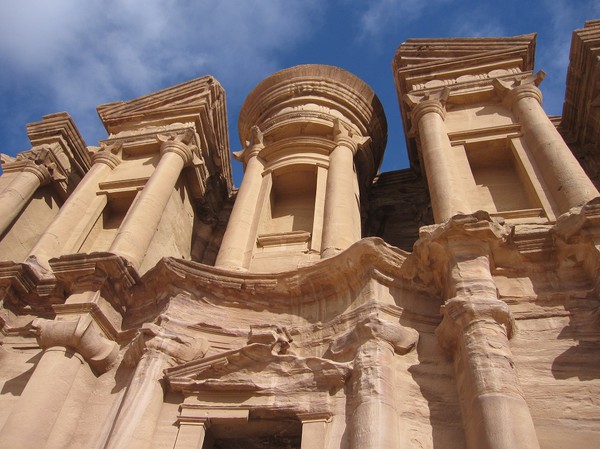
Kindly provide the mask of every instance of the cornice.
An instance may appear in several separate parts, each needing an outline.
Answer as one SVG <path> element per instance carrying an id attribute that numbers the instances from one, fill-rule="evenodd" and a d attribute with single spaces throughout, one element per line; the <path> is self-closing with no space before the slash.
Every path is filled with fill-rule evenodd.
<path id="1" fill-rule="evenodd" d="M 402 278 L 402 266 L 409 253 L 388 245 L 379 238 L 364 238 L 339 254 L 310 266 L 291 271 L 271 274 L 257 274 L 233 271 L 204 265 L 196 262 L 172 258 L 164 258 L 151 270 L 143 276 L 142 281 L 152 290 L 152 283 L 164 275 L 179 288 L 213 290 L 226 299 L 234 293 L 236 301 L 255 301 L 265 294 L 269 295 L 269 302 L 274 308 L 279 301 L 281 306 L 288 305 L 290 298 L 299 303 L 316 300 L 315 291 L 319 291 L 319 297 L 326 297 L 341 291 L 347 291 L 355 286 L 363 284 L 369 279 L 375 279 L 382 273 L 381 279 L 386 281 L 390 278 Z"/>

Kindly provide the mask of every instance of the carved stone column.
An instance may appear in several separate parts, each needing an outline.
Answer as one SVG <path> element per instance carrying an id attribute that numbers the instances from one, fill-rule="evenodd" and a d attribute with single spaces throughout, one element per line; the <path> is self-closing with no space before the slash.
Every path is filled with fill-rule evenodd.
<path id="1" fill-rule="evenodd" d="M 126 362 L 137 365 L 105 446 L 106 449 L 138 449 L 150 447 L 154 430 L 162 407 L 164 394 L 160 381 L 163 377 L 163 370 L 177 363 L 183 363 L 202 356 L 207 352 L 207 341 L 200 338 L 191 338 L 172 330 L 174 326 L 168 326 L 168 318 L 161 316 L 161 326 L 148 323 L 143 326 L 128 352 Z"/>
<path id="2" fill-rule="evenodd" d="M 334 126 L 334 139 L 336 146 L 329 155 L 329 166 L 326 185 L 322 239 L 322 258 L 330 257 L 342 251 L 361 239 L 360 203 L 356 197 L 358 190 L 356 185 L 357 179 L 354 170 L 354 157 L 359 145 L 356 138 L 350 135 L 348 131 L 338 120 Z"/>
<path id="3" fill-rule="evenodd" d="M 97 372 L 104 372 L 110 368 L 118 356 L 118 347 L 115 342 L 110 341 L 103 337 L 89 317 L 85 316 L 77 320 L 53 321 L 40 319 L 34 320 L 33 327 L 37 333 L 38 341 L 44 352 L 15 407 L 0 432 L 0 449 L 11 448 L 34 449 L 44 447 L 53 429 L 56 420 L 68 396 L 79 369 L 87 362 Z"/>
<path id="4" fill-rule="evenodd" d="M 379 318 L 375 313 L 358 322 L 355 329 L 334 341 L 329 350 L 335 356 L 356 349 L 351 380 L 352 396 L 352 410 L 350 414 L 350 448 L 363 449 L 398 448 L 400 444 L 399 418 L 396 409 L 394 379 L 395 375 L 393 360 L 395 354 L 405 354 L 415 347 L 419 337 L 415 330 Z"/>
<path id="5" fill-rule="evenodd" d="M 120 163 L 120 159 L 109 150 L 103 150 L 94 155 L 92 167 L 63 205 L 55 218 L 49 225 L 28 255 L 28 261 L 36 262 L 44 268 L 49 270 L 48 260 L 59 255 L 69 238 L 74 234 L 78 234 L 77 226 L 84 220 L 94 220 L 96 216 L 91 217 L 86 213 L 96 201 L 106 201 L 105 197 L 96 195 L 99 183 L 105 179 L 111 171 Z"/>
<path id="6" fill-rule="evenodd" d="M 413 126 L 418 134 L 435 222 L 440 223 L 460 212 L 468 212 L 470 208 L 464 197 L 457 188 L 457 182 L 453 177 L 451 152 L 452 148 L 445 123 L 445 110 L 444 103 L 447 96 L 447 91 L 443 91 L 434 96 L 422 99 L 411 96 L 406 97 L 407 101 L 414 105 L 412 113 L 412 120 Z"/>
<path id="7" fill-rule="evenodd" d="M 147 250 L 156 232 L 164 211 L 183 168 L 192 162 L 193 152 L 190 146 L 178 140 L 165 140 L 161 146 L 161 158 L 154 172 L 127 214 L 109 250 L 127 259 L 139 270 Z"/>
<path id="8" fill-rule="evenodd" d="M 539 72 L 535 77 L 519 81 L 516 85 L 510 85 L 496 78 L 495 83 L 496 89 L 504 99 L 505 104 L 510 107 L 521 125 L 524 139 L 538 166 L 545 182 L 559 206 L 561 214 L 567 212 L 570 208 L 581 205 L 599 195 L 597 190 L 541 106 L 542 102 L 542 93 L 537 86 L 544 77 L 544 72 Z"/>
<path id="9" fill-rule="evenodd" d="M 20 172 L 14 176 L 16 177 L 0 194 L 0 235 L 4 233 L 26 205 L 40 186 L 47 184 L 51 180 L 51 176 L 47 167 L 42 164 L 37 164 L 33 161 L 27 159 L 22 161 L 17 160 L 10 164 L 6 164 L 2 167 L 5 172 L 16 171 Z"/>
<path id="10" fill-rule="evenodd" d="M 518 447 L 525 449 L 540 449 L 530 412 L 522 391 L 514 364 L 509 344 L 512 328 L 512 322 L 508 306 L 497 298 L 496 287 L 491 274 L 487 243 L 476 239 L 466 240 L 463 236 L 448 240 L 448 249 L 450 256 L 448 295 L 451 299 L 447 300 L 443 308 L 443 320 L 436 332 L 442 346 L 452 354 L 453 358 L 468 449 L 506 449 Z"/>
<path id="11" fill-rule="evenodd" d="M 252 129 L 253 133 L 253 141 L 238 155 L 245 163 L 245 173 L 227 226 L 215 264 L 216 267 L 231 269 L 246 269 L 248 264 L 256 235 L 256 226 L 259 196 L 264 166 L 258 155 L 264 147 L 261 131 L 255 125 Z"/>

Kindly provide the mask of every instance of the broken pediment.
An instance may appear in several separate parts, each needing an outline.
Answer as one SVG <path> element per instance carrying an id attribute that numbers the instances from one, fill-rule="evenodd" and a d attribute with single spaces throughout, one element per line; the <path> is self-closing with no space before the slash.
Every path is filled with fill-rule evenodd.
<path id="1" fill-rule="evenodd" d="M 245 392 L 263 395 L 272 395 L 293 392 L 322 391 L 338 390 L 344 385 L 351 372 L 350 363 L 340 363 L 317 357 L 303 357 L 286 353 L 276 344 L 251 343 L 239 349 L 200 359 L 165 370 L 165 376 L 170 387 L 173 391 L 188 392 L 213 391 Z"/>
<path id="2" fill-rule="evenodd" d="M 234 188 L 231 170 L 225 91 L 216 79 L 211 76 L 205 76 L 127 101 L 119 101 L 98 106 L 97 110 L 105 128 L 110 135 L 108 139 L 101 141 L 101 146 L 109 147 L 121 150 L 124 160 L 158 152 L 164 137 L 182 140 L 195 152 L 187 174 L 194 197 L 203 201 L 212 182 L 207 179 L 213 177 L 219 183 L 225 182 L 228 193 Z"/>
<path id="3" fill-rule="evenodd" d="M 225 113 L 225 95 L 224 90 L 218 82 L 211 76 L 205 76 L 127 101 L 119 101 L 98 106 L 97 111 L 105 127 L 109 133 L 115 133 L 131 128 L 133 124 L 137 128 L 141 122 L 159 122 L 163 124 L 177 122 L 196 121 L 199 114 L 208 114 L 213 109 Z"/>
<path id="4" fill-rule="evenodd" d="M 518 55 L 523 61 L 522 71 L 533 69 L 536 34 L 529 34 L 511 37 L 487 38 L 423 38 L 409 39 L 398 47 L 393 63 L 394 71 L 414 71 L 424 67 L 440 67 L 455 64 L 465 66 L 467 62 L 483 58 L 489 55 L 498 62 L 507 57 Z"/>

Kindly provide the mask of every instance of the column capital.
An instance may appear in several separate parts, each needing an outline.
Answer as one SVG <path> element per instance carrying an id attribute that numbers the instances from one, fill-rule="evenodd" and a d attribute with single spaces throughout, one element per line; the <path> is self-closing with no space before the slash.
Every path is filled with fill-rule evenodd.
<path id="1" fill-rule="evenodd" d="M 102 149 L 93 155 L 92 160 L 92 165 L 99 164 L 103 164 L 107 165 L 110 169 L 114 169 L 121 163 L 121 159 L 116 155 L 109 150 Z"/>
<path id="2" fill-rule="evenodd" d="M 345 147 L 351 150 L 354 156 L 359 148 L 367 143 L 371 140 L 370 137 L 366 137 L 357 135 L 347 128 L 339 119 L 335 119 L 333 123 L 333 140 L 337 147 Z"/>
<path id="3" fill-rule="evenodd" d="M 184 165 L 188 165 L 192 163 L 194 155 L 192 148 L 188 145 L 180 141 L 172 139 L 174 140 L 169 140 L 163 141 L 160 148 L 161 157 L 167 153 L 174 153 L 180 156 L 184 162 Z"/>
<path id="4" fill-rule="evenodd" d="M 443 316 L 442 321 L 435 332 L 442 346 L 450 352 L 455 350 L 460 340 L 462 333 L 475 323 L 482 323 L 486 322 L 492 324 L 502 326 L 506 334 L 507 338 L 511 338 L 514 332 L 514 321 L 507 304 L 497 298 L 485 297 L 474 297 L 466 298 L 456 297 L 447 300 L 440 310 Z"/>
<path id="5" fill-rule="evenodd" d="M 59 320 L 35 319 L 32 323 L 32 328 L 40 346 L 44 349 L 58 346 L 72 349 L 79 353 L 94 370 L 100 373 L 108 371 L 113 365 L 118 357 L 119 349 L 117 343 L 104 337 L 94 324 L 94 320 L 87 314 L 74 319 Z"/>
<path id="6" fill-rule="evenodd" d="M 52 176 L 48 167 L 44 164 L 37 164 L 32 161 L 27 161 L 27 162 L 21 171 L 25 172 L 32 173 L 39 179 L 40 185 L 48 184 L 51 180 Z"/>
<path id="7" fill-rule="evenodd" d="M 446 87 L 432 92 L 428 92 L 422 95 L 406 94 L 403 98 L 404 102 L 407 103 L 412 110 L 412 122 L 415 126 L 425 114 L 432 113 L 438 113 L 444 120 L 446 112 L 445 106 L 449 96 L 450 90 Z"/>
<path id="8" fill-rule="evenodd" d="M 251 129 L 251 141 L 246 141 L 243 150 L 232 153 L 235 159 L 242 162 L 246 166 L 250 159 L 257 157 L 260 152 L 265 148 L 264 141 L 264 136 L 262 132 L 258 126 L 254 125 Z"/>
<path id="9" fill-rule="evenodd" d="M 543 99 L 541 91 L 537 86 L 541 83 L 545 76 L 545 72 L 540 71 L 535 74 L 525 78 L 519 79 L 515 81 L 507 81 L 496 78 L 493 81 L 493 86 L 496 92 L 507 107 L 512 108 L 519 100 L 526 98 L 534 98 L 541 106 Z"/>
<path id="10" fill-rule="evenodd" d="M 394 352 L 402 355 L 407 353 L 416 347 L 418 340 L 418 333 L 413 329 L 405 327 L 397 323 L 380 318 L 377 313 L 372 313 L 356 323 L 355 327 L 345 334 L 332 341 L 327 352 L 334 356 L 338 356 L 352 352 L 356 352 L 361 345 L 371 340 L 382 341 L 390 345 Z"/>
<path id="11" fill-rule="evenodd" d="M 204 338 L 200 338 L 196 336 L 188 336 L 173 327 L 186 327 L 184 326 L 167 326 L 169 319 L 164 316 L 158 319 L 162 321 L 162 324 L 146 323 L 140 328 L 136 337 L 129 348 L 126 354 L 126 363 L 133 366 L 146 354 L 155 354 L 167 357 L 170 364 L 177 363 L 184 363 L 204 356 L 208 349 L 208 343 Z"/>
<path id="12" fill-rule="evenodd" d="M 21 153 L 15 158 L 6 155 L 2 155 L 2 168 L 4 172 L 9 173 L 25 172 L 34 174 L 39 179 L 40 185 L 44 185 L 50 182 L 53 178 L 55 170 L 55 165 L 49 156 L 48 144 Z"/>
<path id="13" fill-rule="evenodd" d="M 422 117 L 431 113 L 438 114 L 444 121 L 446 112 L 444 103 L 438 99 L 425 99 L 416 104 L 412 111 L 412 118 L 414 124 L 418 124 Z"/>

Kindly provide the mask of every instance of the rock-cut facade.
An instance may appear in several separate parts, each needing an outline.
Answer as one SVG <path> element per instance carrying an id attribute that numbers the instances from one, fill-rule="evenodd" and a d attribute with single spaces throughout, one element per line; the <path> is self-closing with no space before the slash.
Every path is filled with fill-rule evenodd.
<path id="1" fill-rule="evenodd" d="M 600 46 L 600 21 L 590 21 L 573 33 L 563 117 L 549 117 L 542 108 L 542 71 L 534 70 L 535 35 L 496 38 L 410 39 L 398 47 L 392 66 L 403 123 L 387 123 L 381 103 L 369 86 L 350 72 L 327 65 L 302 65 L 277 72 L 259 83 L 246 99 L 239 117 L 240 152 L 230 153 L 224 88 L 208 75 L 139 98 L 100 105 L 97 110 L 109 137 L 88 147 L 68 113 L 54 113 L 26 126 L 32 148 L 13 157 L 3 155 L 0 187 L 0 449 L 232 449 L 245 448 L 460 449 L 593 449 L 600 445 Z M 410 163 L 409 169 L 379 173 L 389 127 L 404 127 Z M 240 188 L 232 186 L 231 155 L 244 166 Z"/>

